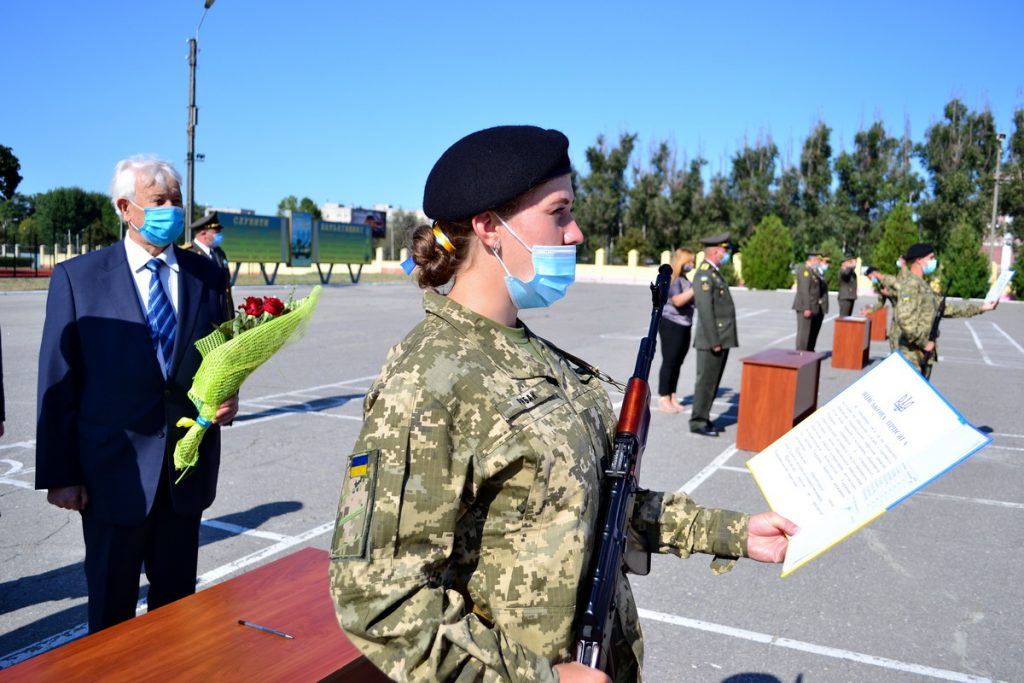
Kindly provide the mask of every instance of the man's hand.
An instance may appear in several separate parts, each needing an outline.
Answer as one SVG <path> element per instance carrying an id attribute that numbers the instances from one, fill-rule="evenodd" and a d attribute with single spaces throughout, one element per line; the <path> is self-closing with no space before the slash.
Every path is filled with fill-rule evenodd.
<path id="1" fill-rule="evenodd" d="M 747 553 L 750 558 L 763 562 L 781 563 L 785 558 L 788 547 L 788 536 L 794 535 L 799 529 L 793 522 L 774 512 L 765 512 L 749 517 L 748 532 Z"/>
<path id="2" fill-rule="evenodd" d="M 47 501 L 51 504 L 61 508 L 76 511 L 81 511 L 88 505 L 88 495 L 84 485 L 69 486 L 71 487 L 55 488 L 49 489 L 47 493 Z"/>
<path id="3" fill-rule="evenodd" d="M 935 342 L 933 341 L 928 341 L 925 347 L 924 346 L 924 351 L 928 353 L 932 353 L 934 351 L 935 347 Z"/>
<path id="4" fill-rule="evenodd" d="M 722 346 L 718 345 L 712 347 L 712 352 L 716 353 L 720 353 L 722 350 Z"/>
<path id="5" fill-rule="evenodd" d="M 983 303 L 980 307 L 982 311 L 990 311 L 996 308 L 998 304 L 998 300 L 994 301 L 987 301 Z M 2 434 L 2 426 L 0 426 L 0 434 Z"/>
<path id="6" fill-rule="evenodd" d="M 803 314 L 803 318 L 808 318 L 812 317 L 812 311 L 809 309 L 804 309 Z"/>
<path id="7" fill-rule="evenodd" d="M 221 425 L 230 423 L 237 414 L 239 405 L 238 395 L 236 394 L 227 400 L 219 406 L 215 417 L 214 422 Z"/>
<path id="8" fill-rule="evenodd" d="M 591 668 L 577 662 L 560 664 L 553 667 L 558 674 L 561 683 L 611 683 L 609 676 L 600 670 Z"/>

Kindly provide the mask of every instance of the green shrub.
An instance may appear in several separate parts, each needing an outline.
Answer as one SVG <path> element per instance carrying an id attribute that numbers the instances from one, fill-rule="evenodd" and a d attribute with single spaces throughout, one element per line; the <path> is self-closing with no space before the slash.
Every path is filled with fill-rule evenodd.
<path id="1" fill-rule="evenodd" d="M 941 280 L 943 294 L 950 296 L 967 298 L 984 296 L 989 288 L 990 270 L 990 260 L 982 251 L 980 237 L 973 228 L 961 222 L 952 231 L 947 245 L 942 254 L 941 265 Z"/>
<path id="2" fill-rule="evenodd" d="M 792 238 L 779 217 L 771 214 L 762 219 L 747 242 L 743 250 L 743 276 L 746 286 L 751 289 L 784 289 L 792 286 L 793 278 L 791 269 L 793 248 Z"/>

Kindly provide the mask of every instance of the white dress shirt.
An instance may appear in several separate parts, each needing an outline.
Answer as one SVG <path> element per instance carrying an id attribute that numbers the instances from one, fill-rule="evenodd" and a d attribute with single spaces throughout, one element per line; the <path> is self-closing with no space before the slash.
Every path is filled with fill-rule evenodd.
<path id="1" fill-rule="evenodd" d="M 151 272 L 146 268 L 146 264 L 154 258 L 164 261 L 166 267 L 161 267 L 158 271 L 164 291 L 169 299 L 177 320 L 180 321 L 179 310 L 179 291 L 178 282 L 179 268 L 174 251 L 173 246 L 169 245 L 162 253 L 154 257 L 141 246 L 133 241 L 127 232 L 124 239 L 127 260 L 132 273 L 144 317 L 148 309 Z M 166 367 L 168 359 L 163 358 L 162 349 L 157 347 L 156 351 L 162 370 Z"/>

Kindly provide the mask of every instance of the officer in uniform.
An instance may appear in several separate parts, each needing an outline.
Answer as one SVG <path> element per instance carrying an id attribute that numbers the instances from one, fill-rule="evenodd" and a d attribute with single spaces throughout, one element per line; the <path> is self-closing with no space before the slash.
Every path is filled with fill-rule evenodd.
<path id="1" fill-rule="evenodd" d="M 932 244 L 918 243 L 910 246 L 905 256 L 906 272 L 899 282 L 898 300 L 895 309 L 893 329 L 899 352 L 929 380 L 933 364 L 938 360 L 935 340 L 930 338 L 936 316 L 939 312 L 940 300 L 924 277 L 933 273 L 938 268 Z M 942 317 L 972 317 L 995 308 L 999 302 L 986 302 L 982 304 L 943 305 Z"/>
<path id="2" fill-rule="evenodd" d="M 728 285 L 719 268 L 730 260 L 730 233 L 725 233 L 701 239 L 704 249 L 704 258 L 695 275 L 693 288 L 697 317 L 694 345 L 697 356 L 697 370 L 691 414 L 689 425 L 691 432 L 705 436 L 717 436 L 719 432 L 710 418 L 710 411 L 718 390 L 730 349 L 738 346 L 735 309 Z"/>
<path id="3" fill-rule="evenodd" d="M 353 454 L 345 458 L 330 573 L 331 589 L 339 621 L 351 641 L 385 674 L 396 681 L 528 681 L 540 683 L 608 683 L 607 674 L 572 661 L 582 582 L 597 544 L 603 465 L 612 453 L 616 419 L 597 372 L 538 337 L 517 318 L 520 309 L 546 307 L 561 297 L 575 277 L 575 246 L 584 239 L 573 217 L 568 140 L 560 132 L 531 126 L 502 126 L 473 133 L 452 145 L 436 163 L 425 185 L 423 208 L 436 223 L 418 227 L 411 236 L 412 273 L 424 290 L 425 317 L 391 352 L 364 400 L 364 422 Z M 724 571 L 742 554 L 768 561 L 780 561 L 793 525 L 770 512 L 752 516 L 698 506 L 683 493 L 637 492 L 631 525 L 657 552 L 713 554 Z M 636 608 L 626 576 L 618 572 L 611 654 L 613 680 L 635 682 L 641 675 L 643 645 Z"/>
<path id="4" fill-rule="evenodd" d="M 793 305 L 797 318 L 796 351 L 814 351 L 817 339 L 824 317 L 828 310 L 828 287 L 823 275 L 826 264 L 820 251 L 812 250 L 808 252 L 806 262 L 796 273 L 796 294 Z"/>
<path id="5" fill-rule="evenodd" d="M 212 260 L 221 267 L 225 274 L 225 295 L 226 317 L 230 318 L 234 316 L 234 307 L 231 286 L 230 264 L 226 254 L 221 245 L 223 241 L 223 229 L 216 210 L 191 224 L 192 241 L 184 246 L 184 248 L 203 255 Z"/>
<path id="6" fill-rule="evenodd" d="M 852 315 L 855 302 L 857 298 L 857 276 L 856 267 L 857 261 L 856 257 L 847 255 L 841 266 L 839 276 L 838 299 L 840 317 L 848 317 Z"/>

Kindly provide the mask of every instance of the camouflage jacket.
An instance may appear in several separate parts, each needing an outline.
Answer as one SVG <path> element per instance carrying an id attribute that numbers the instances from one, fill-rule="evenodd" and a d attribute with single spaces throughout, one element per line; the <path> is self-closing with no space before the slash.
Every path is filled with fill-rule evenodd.
<path id="1" fill-rule="evenodd" d="M 927 344 L 940 299 L 925 280 L 908 270 L 898 281 L 898 298 L 895 309 L 893 326 L 899 348 L 905 352 L 922 352 Z M 983 313 L 979 304 L 966 304 L 955 306 L 948 303 L 945 307 L 943 317 L 970 317 Z M 937 349 L 932 353 L 932 363 L 938 358 Z"/>
<path id="2" fill-rule="evenodd" d="M 710 349 L 716 346 L 724 348 L 733 348 L 738 346 L 738 337 L 736 323 L 735 306 L 726 280 L 717 267 L 705 260 L 697 269 L 693 284 L 695 306 L 698 314 L 693 347 L 699 349 Z"/>
<path id="3" fill-rule="evenodd" d="M 898 297 L 899 277 L 882 273 L 877 273 L 878 282 L 873 285 L 877 295 L 877 300 L 875 304 L 869 307 L 869 312 L 874 312 L 880 310 L 885 307 L 887 303 L 895 307 L 898 301 Z"/>
<path id="4" fill-rule="evenodd" d="M 331 555 L 331 589 L 340 624 L 355 645 L 388 676 L 401 681 L 555 681 L 554 664 L 571 660 L 577 604 L 595 541 L 603 460 L 609 455 L 615 422 L 608 396 L 595 376 L 575 372 L 565 360 L 527 330 L 528 347 L 518 344 L 491 322 L 443 296 L 425 294 L 426 317 L 392 352 L 364 401 L 365 420 L 354 454 L 348 457 Z M 738 513 L 701 508 L 682 493 L 640 492 L 632 523 L 655 550 L 685 556 L 695 551 L 733 558 L 746 553 L 747 517 Z M 613 645 L 618 680 L 637 680 L 642 659 L 642 640 L 634 601 L 624 575 L 619 583 L 619 617 Z"/>

